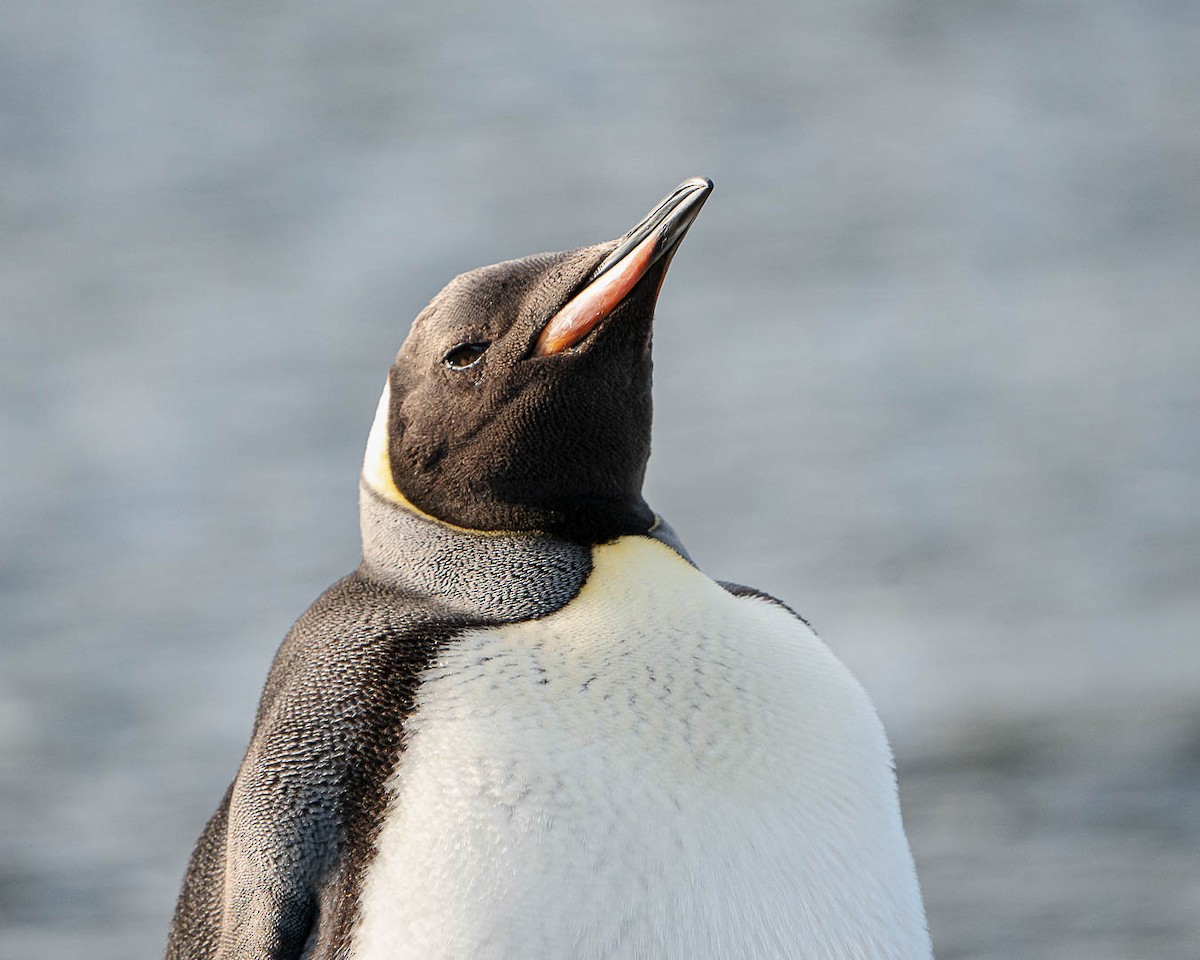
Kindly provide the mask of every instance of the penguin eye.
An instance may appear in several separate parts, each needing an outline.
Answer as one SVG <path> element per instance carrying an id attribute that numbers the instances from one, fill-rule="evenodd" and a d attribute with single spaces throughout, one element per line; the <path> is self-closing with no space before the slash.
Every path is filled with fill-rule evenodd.
<path id="1" fill-rule="evenodd" d="M 487 342 L 478 343 L 464 343 L 453 348 L 443 357 L 443 363 L 451 369 L 460 370 L 475 366 L 491 344 Z"/>

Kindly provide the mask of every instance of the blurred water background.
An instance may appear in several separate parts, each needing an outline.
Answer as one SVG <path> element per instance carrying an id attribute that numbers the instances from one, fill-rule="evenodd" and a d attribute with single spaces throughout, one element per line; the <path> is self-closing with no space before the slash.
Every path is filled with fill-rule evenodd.
<path id="1" fill-rule="evenodd" d="M 4 6 L 0 42 L 0 299 L 3 307 L 0 624 L 0 958 L 126 958 L 159 954 L 187 853 L 237 765 L 269 658 L 294 616 L 357 561 L 356 484 L 361 449 L 387 366 L 419 307 L 453 274 L 478 264 L 617 236 L 684 176 L 711 175 L 718 188 L 673 266 L 658 312 L 656 435 L 648 492 L 710 574 L 762 586 L 801 609 L 871 691 L 896 743 L 905 811 L 940 958 L 1196 958 L 1200 949 L 1200 5 L 1191 0 L 726 2 L 284 3 L 67 0 Z"/>

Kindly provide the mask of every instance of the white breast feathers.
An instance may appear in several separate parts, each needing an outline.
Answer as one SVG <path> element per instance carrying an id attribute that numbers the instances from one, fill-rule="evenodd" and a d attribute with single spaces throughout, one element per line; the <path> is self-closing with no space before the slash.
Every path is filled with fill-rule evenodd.
<path id="1" fill-rule="evenodd" d="M 574 601 L 543 619 L 468 632 L 449 644 L 425 675 L 394 777 L 376 858 L 365 877 L 353 955 L 361 960 L 600 960 L 607 957 L 670 960 L 928 958 L 930 949 L 916 877 L 902 827 L 888 743 L 870 701 L 849 672 L 802 622 L 769 600 L 731 595 L 657 541 L 634 536 L 595 548 L 592 576 Z"/>

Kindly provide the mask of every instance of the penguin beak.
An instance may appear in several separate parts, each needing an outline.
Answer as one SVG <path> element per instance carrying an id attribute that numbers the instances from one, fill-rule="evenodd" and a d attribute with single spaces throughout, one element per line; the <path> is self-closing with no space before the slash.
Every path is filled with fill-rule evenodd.
<path id="1" fill-rule="evenodd" d="M 665 260 L 667 265 L 713 188 L 712 181 L 698 177 L 684 181 L 618 242 L 617 247 L 602 261 L 590 283 L 555 314 L 541 331 L 533 351 L 533 356 L 547 356 L 557 354 L 577 345 L 620 305 L 654 264 Z"/>

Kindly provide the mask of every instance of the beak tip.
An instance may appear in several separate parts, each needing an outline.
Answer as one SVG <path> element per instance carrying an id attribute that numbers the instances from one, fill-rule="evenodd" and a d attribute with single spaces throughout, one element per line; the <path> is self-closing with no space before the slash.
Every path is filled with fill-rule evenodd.
<path id="1" fill-rule="evenodd" d="M 669 261 L 713 189 L 713 182 L 705 177 L 692 177 L 682 182 L 635 227 L 616 243 L 615 247 L 596 269 L 589 284 L 566 304 L 542 329 L 535 344 L 534 356 L 545 356 L 562 352 L 578 343 L 625 298 L 656 261 Z"/>

